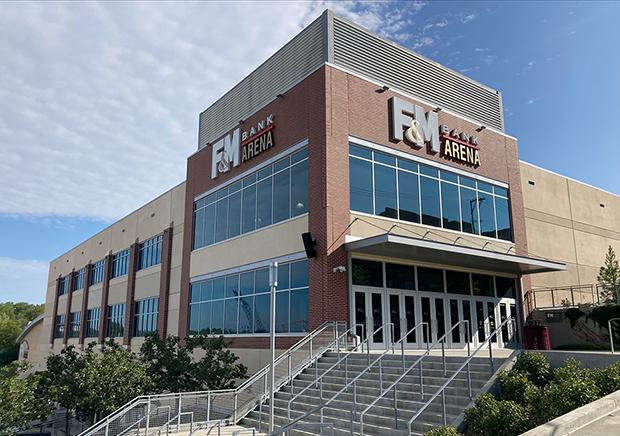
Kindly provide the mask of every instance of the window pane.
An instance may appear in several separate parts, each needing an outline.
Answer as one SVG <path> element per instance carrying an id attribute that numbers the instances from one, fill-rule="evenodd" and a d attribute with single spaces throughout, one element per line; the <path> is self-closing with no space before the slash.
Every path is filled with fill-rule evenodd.
<path id="1" fill-rule="evenodd" d="M 290 263 L 291 273 L 291 288 L 304 287 L 308 286 L 308 261 L 301 261 L 301 262 Z"/>
<path id="2" fill-rule="evenodd" d="M 350 210 L 368 213 L 373 213 L 372 184 L 372 164 L 369 162 L 353 158 L 349 158 L 350 166 Z"/>
<path id="3" fill-rule="evenodd" d="M 472 278 L 473 294 L 480 296 L 494 296 L 493 283 L 493 277 L 488 275 L 476 274 L 472 274 Z"/>
<path id="4" fill-rule="evenodd" d="M 257 229 L 272 224 L 272 178 L 270 177 L 258 183 L 257 188 Z"/>
<path id="5" fill-rule="evenodd" d="M 500 195 L 504 197 L 508 197 L 508 190 L 505 188 L 495 186 L 494 189 L 494 191 L 496 195 Z"/>
<path id="6" fill-rule="evenodd" d="M 290 332 L 308 332 L 309 325 L 308 324 L 308 292 L 307 288 L 298 290 L 291 291 L 290 304 Z"/>
<path id="7" fill-rule="evenodd" d="M 226 297 L 235 297 L 239 295 L 239 282 L 238 284 L 239 275 L 237 274 L 233 274 L 226 277 Z"/>
<path id="8" fill-rule="evenodd" d="M 420 167 L 420 173 L 426 175 L 438 178 L 438 169 L 431 167 L 426 165 L 420 164 L 419 169 Z"/>
<path id="9" fill-rule="evenodd" d="M 290 218 L 290 168 L 274 175 L 274 222 L 278 222 Z"/>
<path id="10" fill-rule="evenodd" d="M 396 158 L 393 156 L 380 152 L 374 151 L 374 161 L 384 163 L 393 166 L 397 165 L 396 164 Z"/>
<path id="11" fill-rule="evenodd" d="M 222 199 L 224 200 L 219 200 L 216 204 L 216 221 L 215 238 L 215 242 L 219 242 L 225 240 L 227 237 L 228 211 L 228 198 Z"/>
<path id="12" fill-rule="evenodd" d="M 476 185 L 476 181 L 467 177 L 461 176 L 459 177 L 460 181 L 460 184 L 464 186 L 470 187 L 475 189 Z"/>
<path id="13" fill-rule="evenodd" d="M 372 151 L 366 148 L 361 147 L 351 144 L 350 143 L 349 150 L 350 154 L 356 156 L 362 157 L 368 159 L 372 159 Z"/>
<path id="14" fill-rule="evenodd" d="M 396 170 L 391 168 L 380 165 L 375 165 L 375 214 L 386 217 L 397 218 L 396 184 Z"/>
<path id="15" fill-rule="evenodd" d="M 241 192 L 237 192 L 229 197 L 229 205 L 228 228 L 228 237 L 231 238 L 240 234 L 241 228 Z"/>
<path id="16" fill-rule="evenodd" d="M 386 285 L 388 288 L 403 289 L 408 289 L 412 290 L 415 289 L 415 269 L 413 266 L 396 264 L 386 263 Z"/>
<path id="17" fill-rule="evenodd" d="M 223 278 L 218 278 L 213 280 L 213 299 L 223 298 L 225 294 L 225 279 Z"/>
<path id="18" fill-rule="evenodd" d="M 515 293 L 516 288 L 516 284 L 513 278 L 495 276 L 497 296 L 499 298 L 515 298 L 516 292 Z"/>
<path id="19" fill-rule="evenodd" d="M 398 175 L 399 205 L 399 219 L 419 223 L 420 219 L 419 208 L 420 210 L 419 196 L 418 175 L 405 172 L 399 171 Z"/>
<path id="20" fill-rule="evenodd" d="M 224 330 L 224 334 L 237 334 L 237 320 L 238 300 L 237 298 L 234 298 L 225 300 L 225 307 Z"/>
<path id="21" fill-rule="evenodd" d="M 495 222 L 493 198 L 492 194 L 487 194 L 483 192 L 478 192 L 478 198 L 480 222 L 481 234 L 484 236 L 496 238 L 495 226 Z"/>
<path id="22" fill-rule="evenodd" d="M 254 293 L 254 272 L 253 271 L 249 272 L 243 273 L 240 276 L 240 291 L 241 295 L 249 295 Z"/>
<path id="23" fill-rule="evenodd" d="M 442 182 L 441 187 L 443 222 L 443 227 L 449 229 L 460 231 L 460 212 L 458 190 L 457 186 L 446 182 Z"/>
<path id="24" fill-rule="evenodd" d="M 215 204 L 210 204 L 212 205 L 207 206 L 205 210 L 205 218 L 204 241 L 204 245 L 209 245 L 214 243 L 215 233 L 215 216 L 216 208 Z"/>
<path id="25" fill-rule="evenodd" d="M 308 157 L 308 148 L 305 148 L 300 151 L 296 153 L 291 156 L 291 164 L 294 164 Z"/>
<path id="26" fill-rule="evenodd" d="M 254 333 L 266 333 L 270 331 L 269 324 L 270 326 L 270 321 L 269 317 L 270 311 L 270 294 L 263 294 L 255 296 L 254 305 Z M 277 315 L 277 311 L 278 309 L 276 305 L 276 324 L 278 320 Z"/>
<path id="27" fill-rule="evenodd" d="M 285 333 L 289 331 L 289 291 L 282 292 L 276 292 L 276 333 Z"/>
<path id="28" fill-rule="evenodd" d="M 190 298 L 190 302 L 197 302 L 201 301 L 201 295 L 200 286 L 199 282 L 194 284 L 190 284 L 191 288 L 190 292 L 191 292 Z"/>
<path id="29" fill-rule="evenodd" d="M 451 271 L 447 270 L 446 273 L 446 280 L 447 292 L 456 294 L 469 295 L 471 294 L 470 286 L 469 273 L 463 272 Z"/>
<path id="30" fill-rule="evenodd" d="M 201 300 L 204 301 L 208 301 L 212 299 L 212 290 L 213 284 L 212 280 L 210 280 L 202 282 L 201 287 Z"/>
<path id="31" fill-rule="evenodd" d="M 456 174 L 446 171 L 442 170 L 440 174 L 441 174 L 441 179 L 443 180 L 450 181 L 456 183 L 458 183 L 458 177 Z"/>
<path id="32" fill-rule="evenodd" d="M 496 197 L 495 200 L 496 210 L 497 224 L 498 234 L 498 238 L 509 241 L 512 241 L 512 233 L 510 216 L 509 205 L 508 200 L 502 198 Z"/>
<path id="33" fill-rule="evenodd" d="M 212 317 L 211 330 L 211 334 L 223 334 L 224 307 L 224 300 L 220 300 L 212 303 Z"/>
<path id="34" fill-rule="evenodd" d="M 238 334 L 247 334 L 253 332 L 253 313 L 254 299 L 253 295 L 248 297 L 243 297 L 240 299 L 239 318 L 239 327 Z"/>
<path id="35" fill-rule="evenodd" d="M 478 234 L 478 212 L 476 192 L 470 189 L 460 187 L 461 201 L 462 229 L 463 232 Z"/>
<path id="36" fill-rule="evenodd" d="M 256 270 L 255 275 L 255 293 L 261 293 L 270 291 L 269 282 L 269 268 L 264 268 L 262 269 Z M 278 288 L 282 288 L 279 282 L 278 284 Z M 279 264 L 278 269 L 283 268 Z"/>
<path id="37" fill-rule="evenodd" d="M 290 284 L 289 279 L 289 273 L 290 265 L 288 264 L 283 264 L 278 266 L 278 289 L 288 289 Z"/>
<path id="38" fill-rule="evenodd" d="M 382 270 L 382 266 L 381 262 L 372 261 L 357 259 L 352 259 L 352 281 L 354 285 L 381 287 L 383 286 Z"/>
<path id="39" fill-rule="evenodd" d="M 415 162 L 399 158 L 398 161 L 398 167 L 401 168 L 411 171 L 418 173 L 418 164 Z"/>
<path id="40" fill-rule="evenodd" d="M 419 267 L 417 268 L 418 280 L 418 291 L 439 292 L 444 292 L 443 279 L 443 270 L 437 269 Z"/>
<path id="41" fill-rule="evenodd" d="M 290 157 L 287 157 L 278 161 L 274 164 L 274 172 L 276 172 L 285 168 L 289 166 L 290 166 Z"/>
<path id="42" fill-rule="evenodd" d="M 242 192 L 242 206 L 243 210 L 242 225 L 242 233 L 246 233 L 255 229 L 256 221 L 256 185 L 252 185 L 251 187 L 245 188 Z"/>
<path id="43" fill-rule="evenodd" d="M 493 193 L 493 189 L 491 185 L 487 183 L 479 181 L 478 180 L 477 185 L 478 189 L 487 193 Z"/>
<path id="44" fill-rule="evenodd" d="M 200 332 L 204 334 L 210 334 L 211 310 L 211 303 L 200 303 Z"/>
<path id="45" fill-rule="evenodd" d="M 438 227 L 440 226 L 440 214 L 439 191 L 439 181 L 425 177 L 420 177 L 421 189 L 422 211 L 422 223 L 425 224 Z"/>
<path id="46" fill-rule="evenodd" d="M 297 216 L 308 211 L 308 161 L 306 160 L 296 165 L 291 168 L 291 216 Z"/>

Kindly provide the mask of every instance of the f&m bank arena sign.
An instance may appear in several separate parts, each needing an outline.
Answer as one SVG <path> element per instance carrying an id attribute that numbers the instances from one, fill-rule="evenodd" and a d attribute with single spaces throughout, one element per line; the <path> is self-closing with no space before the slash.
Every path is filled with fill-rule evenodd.
<path id="1" fill-rule="evenodd" d="M 410 145 L 417 148 L 428 146 L 431 153 L 439 153 L 444 158 L 476 167 L 480 166 L 480 150 L 477 137 L 473 135 L 468 135 L 444 124 L 440 126 L 438 122 L 438 114 L 433 111 L 425 112 L 422 107 L 393 96 L 389 103 L 391 124 L 390 129 L 390 139 L 394 141 L 404 141 Z"/>

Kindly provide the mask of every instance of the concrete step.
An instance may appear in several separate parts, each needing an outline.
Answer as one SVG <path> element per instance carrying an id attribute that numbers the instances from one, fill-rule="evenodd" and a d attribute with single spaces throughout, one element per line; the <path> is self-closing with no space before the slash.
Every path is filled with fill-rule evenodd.
<path id="1" fill-rule="evenodd" d="M 361 371 L 368 367 L 367 360 L 352 360 L 348 359 L 342 359 L 338 366 L 344 368 L 346 362 L 348 370 Z M 381 358 L 381 366 L 383 370 L 389 370 L 402 372 L 402 360 L 395 361 L 391 359 L 387 359 Z M 470 371 L 483 372 L 490 373 L 490 367 L 488 359 L 486 362 L 470 362 Z M 318 366 L 319 372 L 331 368 L 338 363 L 339 359 L 329 359 L 323 358 L 319 360 Z M 443 363 L 440 361 L 429 361 L 425 359 L 421 361 L 423 369 L 436 370 L 443 370 Z M 446 370 L 453 372 L 459 368 L 463 362 L 450 362 L 446 361 Z M 503 359 L 494 359 L 494 365 L 497 369 L 505 360 Z M 417 361 L 413 360 L 411 361 L 405 361 L 405 369 L 408 369 Z M 378 371 L 379 363 L 377 362 L 371 367 L 370 371 Z M 308 369 L 314 369 L 316 365 L 311 365 Z"/>
<path id="2" fill-rule="evenodd" d="M 309 368 L 302 373 L 315 379 L 318 377 L 327 377 L 331 376 L 351 380 L 363 372 L 349 368 L 346 371 L 344 365 L 339 369 L 337 366 L 331 370 L 317 371 L 313 368 Z M 361 375 L 360 379 L 378 379 L 380 374 L 384 381 L 394 381 L 403 374 L 402 368 L 381 368 L 380 372 L 378 367 L 369 370 Z M 455 370 L 448 370 L 444 373 L 443 369 L 427 369 L 422 367 L 423 375 L 425 379 L 429 377 L 442 378 L 448 378 L 455 374 Z M 491 375 L 489 370 L 483 371 L 475 371 L 470 369 L 469 373 L 472 380 L 487 380 Z M 415 378 L 419 380 L 419 366 L 406 373 L 405 379 Z M 467 380 L 468 373 L 466 368 L 456 374 L 456 379 Z"/>

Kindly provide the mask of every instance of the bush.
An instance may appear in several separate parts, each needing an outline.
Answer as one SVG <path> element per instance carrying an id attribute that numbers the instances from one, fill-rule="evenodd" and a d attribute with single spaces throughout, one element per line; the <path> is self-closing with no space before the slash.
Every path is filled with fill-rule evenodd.
<path id="1" fill-rule="evenodd" d="M 465 414 L 468 425 L 468 433 L 478 436 L 515 436 L 520 434 L 530 428 L 530 421 L 526 409 L 513 401 L 502 400 L 498 401 L 490 394 L 484 394 L 476 400 L 474 408 L 466 410 Z"/>
<path id="2" fill-rule="evenodd" d="M 620 389 L 620 361 L 619 361 L 602 370 L 597 371 L 594 376 L 596 384 L 600 391 L 601 396 L 605 396 Z"/>
<path id="3" fill-rule="evenodd" d="M 513 401 L 523 406 L 528 407 L 531 403 L 538 393 L 538 387 L 529 379 L 527 374 L 518 372 L 508 371 L 502 371 L 498 376 L 498 382 L 500 390 L 500 398 L 503 400 Z"/>
<path id="4" fill-rule="evenodd" d="M 426 432 L 424 436 L 463 436 L 462 434 L 457 431 L 454 427 L 448 426 L 441 426 L 443 427 L 439 427 L 435 428 L 428 432 Z"/>
<path id="5" fill-rule="evenodd" d="M 540 353 L 527 352 L 520 355 L 512 370 L 512 371 L 526 374 L 529 379 L 537 386 L 543 386 L 551 379 L 553 374 L 550 363 L 545 355 Z"/>

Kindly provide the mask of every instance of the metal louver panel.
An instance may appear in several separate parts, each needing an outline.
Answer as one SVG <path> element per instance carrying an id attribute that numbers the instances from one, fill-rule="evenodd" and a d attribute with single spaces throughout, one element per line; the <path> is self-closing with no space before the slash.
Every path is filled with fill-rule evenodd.
<path id="1" fill-rule="evenodd" d="M 289 89 L 319 67 L 325 63 L 325 45 L 324 30 L 325 16 L 322 15 L 307 27 L 211 106 L 200 114 L 198 146 L 199 149 L 220 137 L 235 126 L 240 119 L 244 119 L 256 112 L 275 98 Z"/>
<path id="2" fill-rule="evenodd" d="M 333 42 L 334 64 L 363 75 L 468 117 L 490 127 L 503 131 L 503 120 L 501 95 L 498 91 L 491 89 L 395 44 L 378 37 L 334 16 L 333 23 Z"/>

